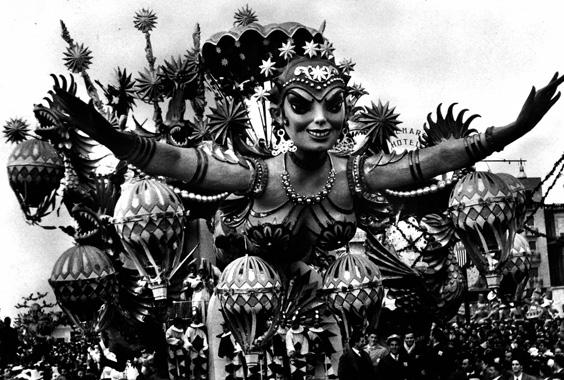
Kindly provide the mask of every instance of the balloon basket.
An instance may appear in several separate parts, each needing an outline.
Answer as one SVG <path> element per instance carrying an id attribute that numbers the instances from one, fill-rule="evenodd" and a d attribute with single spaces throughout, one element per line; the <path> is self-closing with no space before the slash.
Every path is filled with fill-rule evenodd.
<path id="1" fill-rule="evenodd" d="M 153 297 L 155 301 L 165 300 L 167 297 L 167 286 L 164 284 L 151 284 L 150 287 L 153 294 Z"/>
<path id="2" fill-rule="evenodd" d="M 490 289 L 495 289 L 499 288 L 501 280 L 501 276 L 499 274 L 495 273 L 487 273 L 485 276 L 486 282 L 489 290 Z"/>

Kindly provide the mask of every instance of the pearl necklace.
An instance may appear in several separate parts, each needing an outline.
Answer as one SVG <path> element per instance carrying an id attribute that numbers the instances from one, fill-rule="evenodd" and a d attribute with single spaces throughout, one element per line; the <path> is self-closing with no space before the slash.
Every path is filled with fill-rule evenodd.
<path id="1" fill-rule="evenodd" d="M 282 184 L 287 196 L 293 204 L 308 205 L 318 204 L 328 196 L 332 189 L 335 179 L 336 174 L 331 156 L 329 154 L 330 165 L 330 169 L 326 183 L 320 191 L 312 195 L 307 195 L 299 194 L 291 183 L 289 174 L 286 167 L 286 154 L 283 161 L 284 169 L 282 175 L 281 173 Z"/>

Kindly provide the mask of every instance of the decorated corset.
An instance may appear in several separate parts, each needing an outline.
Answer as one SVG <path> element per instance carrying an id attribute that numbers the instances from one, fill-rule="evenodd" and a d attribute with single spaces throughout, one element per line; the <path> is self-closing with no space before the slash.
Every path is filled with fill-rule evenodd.
<path id="1" fill-rule="evenodd" d="M 268 169 L 264 161 L 256 159 L 250 160 L 254 173 L 249 191 L 224 210 L 220 218 L 223 225 L 222 233 L 226 235 L 239 236 L 244 240 L 246 253 L 259 255 L 272 262 L 306 260 L 311 254 L 322 255 L 330 251 L 343 247 L 354 237 L 357 226 L 364 228 L 383 226 L 391 214 L 391 206 L 381 194 L 367 192 L 361 168 L 364 161 L 364 156 L 350 156 L 347 163 L 347 174 L 348 188 L 353 197 L 352 207 L 346 208 L 339 206 L 330 195 L 317 204 L 311 205 L 297 204 L 288 199 L 272 209 L 259 212 L 253 208 L 255 198 L 259 198 L 265 191 L 268 180 Z"/>

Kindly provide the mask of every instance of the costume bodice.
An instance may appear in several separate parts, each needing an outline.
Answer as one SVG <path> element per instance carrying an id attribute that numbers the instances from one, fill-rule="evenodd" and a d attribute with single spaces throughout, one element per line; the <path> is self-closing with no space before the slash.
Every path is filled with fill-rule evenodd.
<path id="1" fill-rule="evenodd" d="M 334 159 L 334 168 L 336 173 L 334 186 L 328 196 L 317 204 L 306 205 L 293 203 L 286 195 L 282 186 L 280 177 L 281 171 L 280 161 L 283 157 L 276 157 L 267 161 L 269 174 L 267 187 L 264 194 L 255 198 L 247 198 L 245 207 L 241 207 L 238 217 L 229 219 L 239 221 L 229 225 L 245 237 L 246 251 L 250 254 L 258 255 L 270 261 L 277 262 L 290 262 L 303 259 L 316 252 L 325 252 L 342 247 L 354 236 L 356 229 L 356 215 L 353 204 L 353 198 L 349 189 L 346 172 L 346 159 Z"/>

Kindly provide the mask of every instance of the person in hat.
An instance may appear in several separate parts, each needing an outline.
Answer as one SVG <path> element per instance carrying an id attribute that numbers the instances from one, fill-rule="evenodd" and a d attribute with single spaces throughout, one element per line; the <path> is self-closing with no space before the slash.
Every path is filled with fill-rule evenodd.
<path id="1" fill-rule="evenodd" d="M 348 347 L 339 359 L 338 370 L 338 376 L 339 380 L 365 380 L 376 379 L 376 375 L 369 356 L 362 348 L 366 343 L 364 336 L 360 331 L 353 331 L 350 337 Z"/>
<path id="2" fill-rule="evenodd" d="M 208 345 L 207 334 L 205 327 L 202 321 L 202 317 L 198 308 L 194 307 L 192 311 L 192 318 L 191 323 L 187 329 L 185 335 L 185 349 L 188 349 L 190 360 L 190 375 L 192 379 L 200 380 L 207 377 Z"/>
<path id="3" fill-rule="evenodd" d="M 298 321 L 294 318 L 292 322 L 291 327 L 287 332 L 285 341 L 286 343 L 287 354 L 290 364 L 290 375 L 291 379 L 301 379 L 305 378 L 307 370 L 306 355 L 310 352 L 308 335 L 303 326 L 300 325 Z"/>
<path id="4" fill-rule="evenodd" d="M 368 342 L 363 348 L 369 355 L 371 359 L 375 371 L 380 360 L 389 353 L 389 349 L 384 345 L 380 343 L 378 339 L 378 335 L 375 330 L 368 334 Z"/>
<path id="5" fill-rule="evenodd" d="M 400 380 L 407 380 L 409 373 L 409 365 L 408 358 L 400 351 L 402 340 L 400 336 L 396 334 L 392 334 L 386 339 L 386 343 L 389 348 L 389 353 L 380 360 L 377 369 L 377 374 L 381 379 Z"/>
<path id="6" fill-rule="evenodd" d="M 167 330 L 165 335 L 168 348 L 168 369 L 169 379 L 172 380 L 182 379 L 186 378 L 187 372 L 187 353 L 185 349 L 186 342 L 185 341 L 184 321 L 179 317 L 175 317 L 172 322 L 171 326 Z"/>

